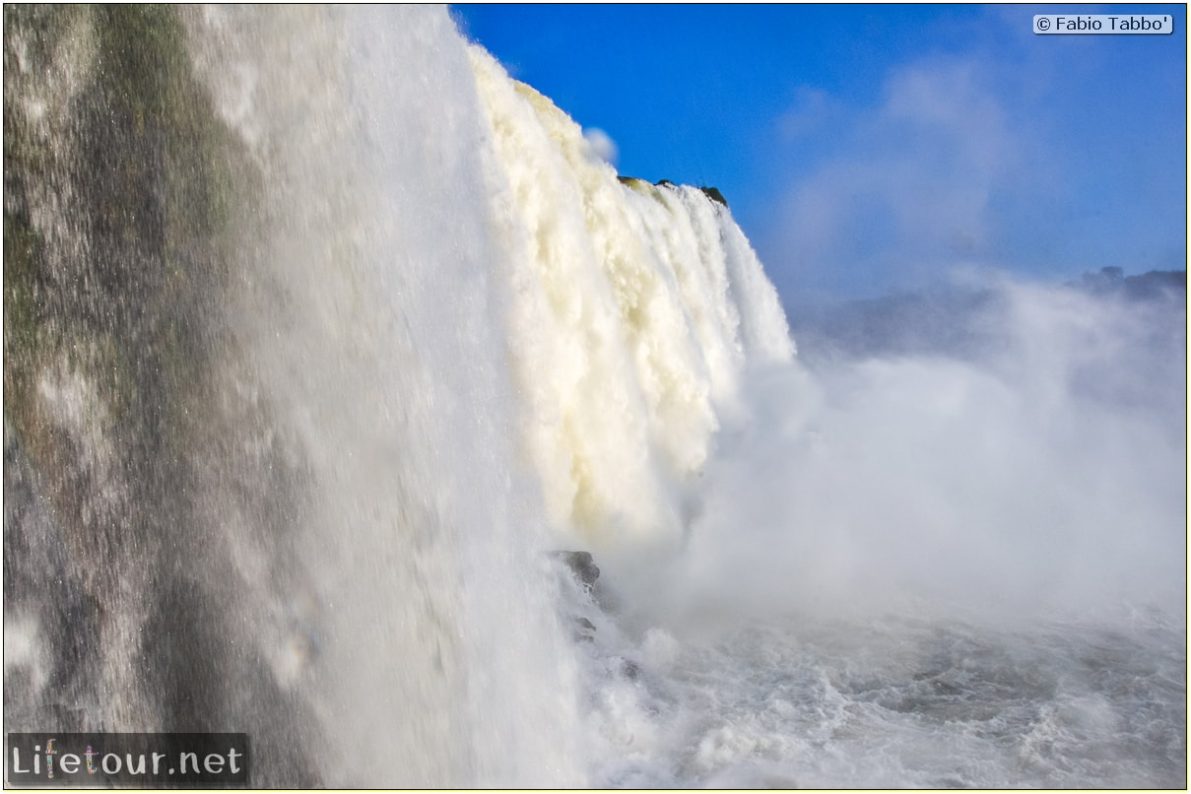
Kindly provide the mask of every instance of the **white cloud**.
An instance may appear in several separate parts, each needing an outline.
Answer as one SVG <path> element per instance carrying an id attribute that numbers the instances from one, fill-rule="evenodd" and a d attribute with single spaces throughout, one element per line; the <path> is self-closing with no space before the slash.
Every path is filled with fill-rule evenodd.
<path id="1" fill-rule="evenodd" d="M 892 72 L 877 106 L 847 114 L 837 111 L 840 143 L 836 153 L 787 192 L 775 243 L 800 281 L 840 279 L 845 266 L 852 281 L 861 275 L 878 287 L 988 256 L 996 220 L 990 206 L 996 190 L 1020 172 L 1023 130 L 1013 127 L 995 92 L 986 84 L 978 60 L 923 61 Z M 801 128 L 809 115 L 817 118 L 831 101 L 819 94 L 806 92 L 781 123 L 783 131 Z"/>
<path id="2" fill-rule="evenodd" d="M 789 142 L 814 133 L 821 133 L 824 127 L 838 116 L 840 109 L 828 92 L 809 86 L 801 86 L 796 89 L 792 105 L 779 117 L 778 128 L 782 140 Z"/>

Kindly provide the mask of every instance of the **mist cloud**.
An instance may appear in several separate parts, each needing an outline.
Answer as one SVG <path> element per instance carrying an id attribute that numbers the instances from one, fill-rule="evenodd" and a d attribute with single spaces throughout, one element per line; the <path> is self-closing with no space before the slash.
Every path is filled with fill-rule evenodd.
<path id="1" fill-rule="evenodd" d="M 695 612 L 729 604 L 749 611 L 804 611 L 821 617 L 894 614 L 1016 621 L 1060 617 L 1092 622 L 1129 619 L 1139 611 L 1176 620 L 1183 612 L 1185 541 L 1185 304 L 1177 293 L 1136 302 L 1075 287 L 1045 285 L 1002 277 L 969 286 L 985 296 L 957 313 L 970 328 L 970 345 L 831 357 L 759 377 L 751 393 L 750 424 L 725 431 L 691 527 L 690 544 L 671 571 L 676 604 L 696 604 Z"/>
<path id="2" fill-rule="evenodd" d="M 597 128 L 586 128 L 583 134 L 595 155 L 607 163 L 615 165 L 618 159 L 619 151 L 615 142 L 604 130 Z"/>

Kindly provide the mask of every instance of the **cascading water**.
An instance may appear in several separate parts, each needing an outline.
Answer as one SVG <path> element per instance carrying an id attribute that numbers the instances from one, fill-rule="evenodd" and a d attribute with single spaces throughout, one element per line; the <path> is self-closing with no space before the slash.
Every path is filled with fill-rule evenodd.
<path id="1" fill-rule="evenodd" d="M 696 190 L 624 187 L 588 150 L 576 125 L 459 38 L 444 10 L 20 9 L 6 15 L 7 258 L 6 411 L 9 725 L 66 729 L 246 729 L 256 741 L 257 782 L 452 784 L 585 781 L 575 742 L 576 673 L 545 548 L 608 535 L 663 542 L 680 524 L 670 494 L 705 461 L 719 403 L 730 401 L 746 359 L 790 357 L 790 344 L 776 296 L 728 214 Z"/>
<path id="2" fill-rule="evenodd" d="M 914 412 L 918 370 L 859 369 L 841 388 L 800 368 L 777 294 L 728 209 L 703 190 L 618 177 L 565 114 L 460 35 L 443 8 L 29 7 L 4 7 L 5 730 L 244 731 L 252 737 L 254 785 L 377 786 L 700 784 L 952 785 L 1095 784 L 1088 752 L 1119 753 L 1123 782 L 1165 784 L 1178 777 L 1179 650 L 1169 614 L 1140 634 L 1016 634 L 958 623 L 877 621 L 868 601 L 887 606 L 930 576 L 897 561 L 899 544 L 944 549 L 945 524 L 964 520 L 938 491 L 913 493 L 919 526 L 866 537 L 883 565 L 852 535 L 887 520 L 903 504 L 877 486 L 850 500 L 857 476 L 901 454 L 878 430 L 887 415 L 915 423 L 916 441 L 954 438 Z M 1178 448 L 1142 433 L 1126 451 L 1155 468 L 1101 490 L 1110 509 L 1085 516 L 1067 496 L 1036 495 L 1014 515 L 1045 559 L 1052 536 L 1031 522 L 1038 514 L 1085 520 L 1100 545 L 1117 550 L 1110 525 L 1148 496 L 1130 552 L 1159 603 L 1170 604 L 1171 566 L 1144 567 L 1152 539 L 1169 539 Z M 1106 416 L 1076 411 L 1067 436 L 1046 436 L 1069 406 L 1053 388 L 1030 410 L 984 379 L 976 409 L 997 427 L 1031 427 L 1057 450 Z M 937 416 L 968 419 L 967 372 L 928 370 Z M 991 516 L 1004 493 L 1029 490 L 1025 477 L 981 492 L 977 480 L 930 471 Z M 606 572 L 593 592 L 581 587 L 548 552 L 592 549 Z M 1075 662 L 1056 674 L 1044 649 L 1067 662 L 1120 652 L 1120 635 L 1144 650 L 1097 678 Z M 992 467 L 1035 456 L 1043 441 L 1001 448 L 981 436 L 964 450 Z M 922 757 L 935 730 L 957 754 L 1005 753 L 981 767 Z M 983 595 L 981 567 L 944 554 L 938 565 Z M 822 622 L 853 597 L 862 615 L 844 631 Z M 946 603 L 957 589 L 946 581 L 926 596 Z M 1138 744 L 1132 749 L 1103 738 L 1123 728 Z M 1100 483 L 1096 470 L 1076 470 L 1071 481 Z M 741 637 L 722 629 L 761 615 Z M 1107 430 L 1096 452 L 1121 449 Z M 1146 719 L 1118 717 L 1132 703 Z"/>
<path id="3" fill-rule="evenodd" d="M 548 513 L 555 525 L 577 529 L 593 544 L 674 539 L 682 528 L 672 491 L 705 464 L 719 412 L 733 403 L 746 362 L 789 361 L 793 351 L 782 309 L 753 252 L 725 210 L 696 189 L 655 187 L 637 179 L 619 183 L 615 171 L 592 152 L 576 124 L 531 87 L 512 81 L 485 51 L 472 47 L 471 55 L 496 155 L 492 180 L 503 246 L 509 252 L 513 289 L 510 342 L 517 376 L 528 402 L 527 442 L 543 482 Z"/>

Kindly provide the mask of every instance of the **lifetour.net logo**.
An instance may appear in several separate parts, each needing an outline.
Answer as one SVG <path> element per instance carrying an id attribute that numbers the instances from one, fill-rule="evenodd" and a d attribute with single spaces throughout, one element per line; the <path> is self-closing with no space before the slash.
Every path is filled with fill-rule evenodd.
<path id="1" fill-rule="evenodd" d="M 13 786 L 80 787 L 132 786 L 137 787 L 243 787 L 249 783 L 249 747 L 247 734 L 229 733 L 189 734 L 177 733 L 8 733 L 5 757 L 5 781 Z"/>

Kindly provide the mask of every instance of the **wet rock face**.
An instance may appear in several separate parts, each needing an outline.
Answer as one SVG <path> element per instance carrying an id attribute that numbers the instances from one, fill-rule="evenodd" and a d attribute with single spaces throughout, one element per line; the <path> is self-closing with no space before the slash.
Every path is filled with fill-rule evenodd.
<path id="1" fill-rule="evenodd" d="M 726 208 L 728 204 L 725 198 L 719 189 L 713 186 L 700 186 L 700 190 L 711 200 L 720 204 Z"/>
<path id="2" fill-rule="evenodd" d="M 315 785 L 319 778 L 295 728 L 313 722 L 300 697 L 277 686 L 257 645 L 270 600 L 246 594 L 277 588 L 301 574 L 287 549 L 301 474 L 272 443 L 268 403 L 257 394 L 227 306 L 255 213 L 252 165 L 242 144 L 222 123 L 191 65 L 183 17 L 188 11 L 168 7 L 8 5 L 4 9 L 4 585 L 5 609 L 27 651 L 14 662 L 23 685 L 4 688 L 9 730 L 246 730 L 254 736 L 254 784 Z M 246 546 L 271 562 L 258 590 L 236 565 Z M 232 542 L 228 516 L 246 516 L 244 534 Z"/>
<path id="3" fill-rule="evenodd" d="M 594 586 L 600 575 L 600 569 L 595 563 L 592 555 L 585 551 L 558 551 L 551 555 L 564 563 L 581 583 L 589 588 Z"/>
<path id="4" fill-rule="evenodd" d="M 728 208 L 728 202 L 719 189 L 714 186 L 698 186 L 699 190 L 710 200 Z M 618 175 L 617 179 L 620 183 L 630 187 L 649 186 L 649 181 L 637 177 L 622 175 Z M 662 187 L 677 188 L 676 182 L 664 178 L 653 183 L 653 187 Z"/>
<path id="5" fill-rule="evenodd" d="M 580 642 L 593 642 L 597 629 L 594 623 L 584 617 L 581 616 L 572 618 L 574 625 L 572 631 L 572 636 L 575 641 Z"/>
<path id="6" fill-rule="evenodd" d="M 589 551 L 557 551 L 551 553 L 551 557 L 559 561 L 566 566 L 570 573 L 586 592 L 594 597 L 594 587 L 600 575 L 600 570 Z M 569 617 L 572 624 L 572 638 L 578 642 L 593 642 L 597 630 L 595 624 L 587 618 L 578 614 L 571 614 Z"/>

